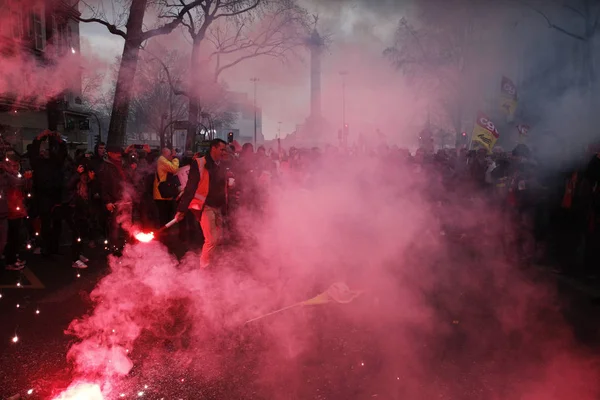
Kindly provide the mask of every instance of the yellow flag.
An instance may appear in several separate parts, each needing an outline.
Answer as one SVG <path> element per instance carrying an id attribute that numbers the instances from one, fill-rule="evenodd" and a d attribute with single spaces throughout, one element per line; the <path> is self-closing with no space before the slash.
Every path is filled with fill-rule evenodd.
<path id="1" fill-rule="evenodd" d="M 518 104 L 518 98 L 516 85 L 507 77 L 503 76 L 501 82 L 501 108 L 503 112 L 507 117 L 508 121 L 512 121 Z"/>
<path id="2" fill-rule="evenodd" d="M 480 111 L 478 115 L 477 119 L 474 125 L 472 136 L 472 141 L 478 143 L 489 151 L 491 151 L 495 144 L 499 136 L 497 129 L 493 123 L 484 113 Z"/>

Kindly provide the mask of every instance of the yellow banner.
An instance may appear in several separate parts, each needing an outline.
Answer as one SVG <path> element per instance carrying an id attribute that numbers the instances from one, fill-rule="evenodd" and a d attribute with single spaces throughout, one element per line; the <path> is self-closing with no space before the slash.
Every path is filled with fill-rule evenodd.
<path id="1" fill-rule="evenodd" d="M 508 120 L 511 121 L 514 117 L 518 103 L 518 97 L 516 85 L 507 77 L 503 76 L 501 82 L 501 106 L 502 112 L 506 115 Z"/>
<path id="2" fill-rule="evenodd" d="M 507 117 L 507 119 L 512 120 L 514 117 L 518 103 L 516 99 L 508 98 L 503 96 L 501 100 L 501 108 L 503 112 Z"/>
<path id="3" fill-rule="evenodd" d="M 474 128 L 472 134 L 472 141 L 478 143 L 489 151 L 491 151 L 499 137 L 499 134 L 495 126 L 491 120 L 483 113 L 479 111 L 478 117 L 474 125 Z"/>

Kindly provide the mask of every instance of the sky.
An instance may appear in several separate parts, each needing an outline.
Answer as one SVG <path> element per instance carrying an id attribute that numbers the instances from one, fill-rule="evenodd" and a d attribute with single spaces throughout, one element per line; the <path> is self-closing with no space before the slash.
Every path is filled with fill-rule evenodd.
<path id="1" fill-rule="evenodd" d="M 375 130 L 375 122 L 362 122 L 380 119 L 375 110 L 369 111 L 362 103 L 366 96 L 376 96 L 382 82 L 369 82 L 373 70 L 392 68 L 383 59 L 382 52 L 388 46 L 401 14 L 398 7 L 393 8 L 393 12 L 381 13 L 377 7 L 366 9 L 360 1 L 337 1 L 305 0 L 304 4 L 310 12 L 320 15 L 319 30 L 330 32 L 332 41 L 331 45 L 323 57 L 322 87 L 323 111 L 331 126 L 337 129 L 342 126 L 342 79 L 339 71 L 347 71 L 346 84 L 346 121 L 358 130 Z M 298 124 L 303 123 L 310 109 L 309 53 L 300 51 L 299 56 L 303 59 L 295 58 L 286 64 L 278 60 L 261 58 L 243 63 L 223 75 L 231 91 L 248 93 L 251 98 L 253 91 L 252 77 L 258 77 L 257 100 L 263 111 L 263 133 L 268 140 L 277 136 L 280 121 L 282 135 L 293 132 Z M 107 31 L 105 27 L 95 24 L 80 24 L 82 56 L 94 58 L 107 69 L 122 52 L 123 40 Z M 180 44 L 187 40 L 180 30 L 168 36 L 168 41 Z M 386 1 L 376 2 L 385 7 Z"/>

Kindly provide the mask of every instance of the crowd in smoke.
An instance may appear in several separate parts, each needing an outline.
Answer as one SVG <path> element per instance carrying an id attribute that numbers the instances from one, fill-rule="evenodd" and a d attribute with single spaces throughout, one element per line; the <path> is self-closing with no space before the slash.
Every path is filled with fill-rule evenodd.
<path id="1" fill-rule="evenodd" d="M 270 154 L 247 150 L 237 158 L 234 148 L 225 161 L 233 172 L 240 192 L 231 197 L 227 214 L 229 242 L 221 246 L 210 269 L 199 269 L 199 254 L 193 250 L 180 259 L 159 241 L 132 243 L 110 260 L 110 272 L 91 293 L 94 309 L 71 324 L 67 332 L 78 339 L 68 353 L 76 368 L 76 380 L 98 385 L 107 399 L 124 392 L 175 393 L 179 390 L 227 391 L 236 398 L 306 398 L 318 394 L 348 398 L 375 394 L 418 399 L 441 395 L 450 398 L 505 398 L 510 397 L 562 399 L 567 391 L 581 398 L 595 398 L 598 389 L 591 377 L 597 372 L 584 348 L 578 346 L 556 308 L 552 288 L 532 281 L 530 269 L 521 270 L 533 256 L 511 240 L 515 233 L 531 236 L 530 226 L 521 224 L 514 214 L 525 216 L 530 210 L 503 206 L 511 190 L 501 191 L 502 175 L 490 182 L 485 155 L 441 151 L 435 156 L 422 148 L 412 157 L 406 150 L 369 146 L 365 149 L 339 150 L 330 146 L 323 151 L 299 149 Z M 303 307 L 247 324 L 247 320 L 319 294 L 335 281 L 365 292 L 349 304 Z M 511 159 L 496 152 L 494 162 L 522 165 L 530 156 L 520 148 Z M 138 229 L 156 229 L 146 225 L 125 203 L 121 216 Z M 579 375 L 568 381 L 552 379 L 566 363 Z M 138 197 L 149 193 L 125 183 Z"/>
<path id="2" fill-rule="evenodd" d="M 122 148 L 98 143 L 93 153 L 68 154 L 63 138 L 52 131 L 41 133 L 23 156 L 11 151 L 2 174 L 22 174 L 31 186 L 31 200 L 2 204 L 9 208 L 28 206 L 29 219 L 19 217 L 32 245 L 47 254 L 55 252 L 64 221 L 72 232 L 72 260 L 74 268 L 87 268 L 81 243 L 107 246 L 110 270 L 90 295 L 94 306 L 65 331 L 76 339 L 67 356 L 74 366 L 74 385 L 56 398 L 70 400 L 84 394 L 97 399 L 136 395 L 176 396 L 183 392 L 220 397 L 250 399 L 322 398 L 501 399 L 596 399 L 600 393 L 593 354 L 577 342 L 560 313 L 553 287 L 534 281 L 539 274 L 533 265 L 557 260 L 553 267 L 559 272 L 592 278 L 598 271 L 597 224 L 598 151 L 563 153 L 545 139 L 534 141 L 533 151 L 524 145 L 487 154 L 484 150 L 442 149 L 436 153 L 426 139 L 416 153 L 390 145 L 382 137 L 357 139 L 359 131 L 371 132 L 381 127 L 391 141 L 411 147 L 426 115 L 440 113 L 439 98 L 427 91 L 419 92 L 381 55 L 386 45 L 368 47 L 345 38 L 324 68 L 330 78 L 349 66 L 348 117 L 355 140 L 350 146 L 314 148 L 242 149 L 216 141 L 210 145 L 226 148 L 222 168 L 227 168 L 224 234 L 208 268 L 200 262 L 202 230 L 193 212 L 180 208 L 183 218 L 172 229 L 159 230 L 177 215 L 179 196 L 162 197 L 158 184 L 204 157 L 172 149 L 153 151 L 147 146 Z M 3 59 L 2 71 L 25 72 L 40 79 L 18 91 L 24 99 L 36 94 L 42 103 L 71 85 L 60 79 L 73 75 L 75 63 L 68 60 L 51 68 L 40 68 L 30 61 Z M 573 147 L 582 147 L 593 133 L 573 119 L 568 123 L 561 117 L 577 104 L 588 104 L 577 90 L 558 100 L 540 100 L 537 129 L 568 130 L 570 122 L 582 133 Z M 302 306 L 247 324 L 251 319 L 316 296 L 336 281 L 363 292 L 350 303 Z M 465 103 L 484 103 L 484 81 L 495 82 L 504 62 L 472 59 L 469 69 L 481 72 L 463 88 L 471 93 Z M 224 74 L 225 79 L 248 81 L 250 71 L 259 70 L 287 88 L 298 84 L 298 71 L 254 60 L 244 70 Z M 329 79 L 324 85 L 324 114 L 335 121 L 340 119 L 340 82 Z M 261 95 L 280 104 L 280 118 L 303 114 L 278 94 Z M 367 31 L 370 39 L 383 33 L 367 30 L 363 20 L 346 27 L 350 37 Z M 136 233 L 153 231 L 157 239 L 144 244 L 135 240 Z M 15 75 L 7 74 L 0 91 L 13 90 Z M 22 183 L 5 180 L 3 189 L 20 192 Z M 390 2 L 371 10 L 374 14 L 397 9 Z M 169 239 L 175 237 L 186 254 L 178 254 Z M 463 101 L 460 89 L 444 101 Z M 338 12 L 341 4 L 330 2 L 325 9 Z M 53 87 L 40 92 L 40 82 Z M 502 53 L 490 42 L 491 53 Z M 11 268 L 23 269 L 16 259 Z"/>

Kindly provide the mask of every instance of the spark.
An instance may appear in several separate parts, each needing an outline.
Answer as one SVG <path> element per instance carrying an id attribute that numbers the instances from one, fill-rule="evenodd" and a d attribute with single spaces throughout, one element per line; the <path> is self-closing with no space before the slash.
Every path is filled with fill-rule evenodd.
<path id="1" fill-rule="evenodd" d="M 16 304 L 16 307 L 19 308 L 20 308 L 20 304 Z"/>
<path id="2" fill-rule="evenodd" d="M 76 51 L 72 46 L 71 49 L 72 54 L 75 54 L 76 52 Z"/>
<path id="3" fill-rule="evenodd" d="M 21 286 L 21 283 L 19 282 L 17 282 L 16 286 L 19 287 Z"/>
<path id="4" fill-rule="evenodd" d="M 81 242 L 81 238 L 77 238 L 77 242 Z"/>
<path id="5" fill-rule="evenodd" d="M 0 298 L 2 298 L 2 294 L 0 294 Z"/>
<path id="6" fill-rule="evenodd" d="M 148 385 L 144 385 L 144 389 L 148 389 Z"/>
<path id="7" fill-rule="evenodd" d="M 39 236 L 39 232 L 35 232 L 35 236 Z"/>
<path id="8" fill-rule="evenodd" d="M 12 338 L 12 342 L 15 343 L 17 343 L 19 341 L 19 337 L 16 335 Z"/>
<path id="9" fill-rule="evenodd" d="M 7 156 L 5 159 L 6 162 L 9 162 L 9 158 Z"/>
<path id="10" fill-rule="evenodd" d="M 16 211 L 20 211 L 20 207 L 16 207 Z"/>
<path id="11" fill-rule="evenodd" d="M 139 393 L 138 391 L 138 396 L 140 397 L 144 395 L 144 392 L 140 391 Z"/>
<path id="12" fill-rule="evenodd" d="M 106 240 L 105 239 L 104 244 L 108 244 L 108 240 Z"/>
<path id="13" fill-rule="evenodd" d="M 29 389 L 27 392 L 28 395 L 31 395 L 32 394 L 34 390 L 33 389 Z"/>
<path id="14" fill-rule="evenodd" d="M 78 278 L 80 278 L 80 274 L 78 272 L 76 276 Z"/>
<path id="15" fill-rule="evenodd" d="M 39 314 L 40 313 L 39 309 L 35 311 L 35 314 Z"/>
<path id="16" fill-rule="evenodd" d="M 31 244 L 27 244 L 27 249 L 31 249 L 32 248 Z"/>
<path id="17" fill-rule="evenodd" d="M 364 366 L 364 362 L 361 362 L 361 366 Z"/>
<path id="18" fill-rule="evenodd" d="M 125 395 L 126 394 L 122 393 L 121 392 L 120 397 L 125 397 Z"/>
<path id="19" fill-rule="evenodd" d="M 28 193 L 27 196 L 29 198 L 31 198 L 31 193 Z"/>

